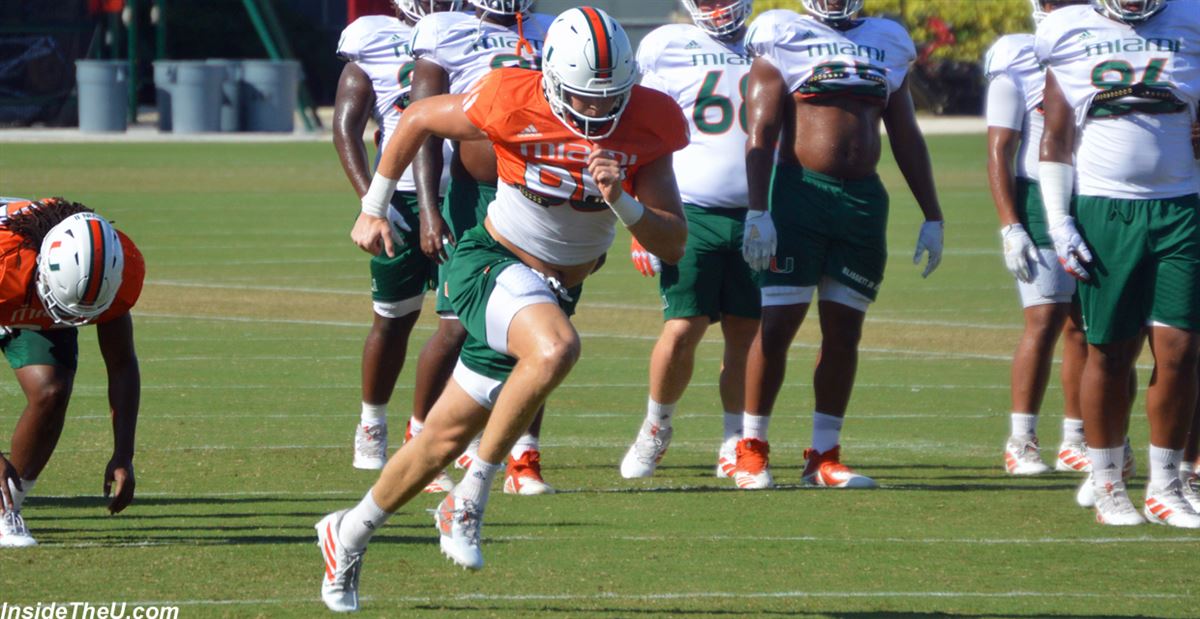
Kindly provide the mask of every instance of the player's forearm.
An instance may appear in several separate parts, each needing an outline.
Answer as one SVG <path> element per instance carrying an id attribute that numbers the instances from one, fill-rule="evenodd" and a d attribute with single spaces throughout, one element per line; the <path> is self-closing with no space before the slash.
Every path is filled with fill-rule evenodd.
<path id="1" fill-rule="evenodd" d="M 666 264 L 676 264 L 683 258 L 687 237 L 687 228 L 686 219 L 680 213 L 647 208 L 642 218 L 628 229 L 647 251 L 657 256 Z"/>
<path id="2" fill-rule="evenodd" d="M 1040 161 L 1067 164 L 1073 164 L 1075 133 L 1075 125 L 1073 111 L 1058 85 L 1052 70 L 1047 70 L 1043 102 L 1044 118 L 1044 126 L 1042 140 L 1040 146 Z"/>
<path id="3" fill-rule="evenodd" d="M 769 209 L 769 200 L 770 186 L 774 164 L 774 149 L 760 147 L 748 149 L 746 156 L 746 169 L 748 188 L 748 206 L 751 210 L 764 211 Z"/>
<path id="4" fill-rule="evenodd" d="M 423 144 L 414 161 L 414 175 L 416 186 L 418 202 L 422 216 L 428 217 L 439 209 L 438 198 L 444 164 L 443 145 L 444 141 L 437 137 L 429 137 Z"/>
<path id="5" fill-rule="evenodd" d="M 370 182 L 371 175 L 366 148 L 363 141 L 363 135 L 368 123 L 375 96 L 371 81 L 362 70 L 353 64 L 348 64 L 344 69 L 339 82 L 334 104 L 333 129 L 334 146 L 346 176 L 360 199 L 365 194 Z"/>
<path id="6" fill-rule="evenodd" d="M 991 126 L 988 131 L 989 144 L 988 172 L 990 189 L 1001 226 L 1019 223 L 1015 205 L 1015 176 L 1013 162 L 1019 134 L 1009 129 Z"/>
<path id="7" fill-rule="evenodd" d="M 111 369 L 109 373 L 108 397 L 111 411 L 114 445 L 113 454 L 131 459 L 135 452 L 135 435 L 140 403 L 140 370 L 135 357 L 132 362 L 121 367 Z"/>
<path id="8" fill-rule="evenodd" d="M 932 165 L 924 138 L 918 130 L 901 131 L 901 135 L 892 135 L 889 127 L 889 139 L 898 166 L 927 221 L 942 221 L 943 216 L 938 199 L 932 172 Z"/>
<path id="9" fill-rule="evenodd" d="M 347 178 L 360 199 L 366 192 L 370 183 L 371 173 L 369 168 L 365 146 L 360 137 L 357 142 L 357 147 L 350 139 L 346 129 L 340 129 L 335 123 L 334 144 L 339 156 L 340 161 Z"/>

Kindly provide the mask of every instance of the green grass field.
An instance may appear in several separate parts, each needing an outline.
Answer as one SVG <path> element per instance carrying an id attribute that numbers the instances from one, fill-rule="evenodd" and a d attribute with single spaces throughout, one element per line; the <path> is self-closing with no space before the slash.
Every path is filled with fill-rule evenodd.
<path id="1" fill-rule="evenodd" d="M 883 174 L 893 195 L 890 270 L 879 301 L 869 314 L 858 382 L 843 440 L 845 459 L 882 483 L 878 491 L 822 491 L 800 488 L 801 452 L 808 445 L 815 324 L 803 328 L 771 431 L 776 490 L 748 494 L 711 475 L 722 426 L 715 382 L 721 347 L 716 329 L 701 347 L 693 385 L 682 402 L 671 449 L 654 479 L 622 481 L 616 468 L 644 413 L 648 355 L 661 323 L 656 285 L 637 274 L 625 257 L 629 239 L 622 231 L 607 267 L 589 280 L 576 322 L 584 339 L 583 359 L 550 401 L 543 433 L 543 463 L 558 496 L 516 498 L 494 491 L 484 532 L 487 569 L 467 574 L 439 555 L 428 509 L 439 499 L 422 496 L 393 518 L 370 547 L 362 580 L 365 616 L 630 617 L 682 616 L 927 617 L 1184 617 L 1200 615 L 1200 534 L 1147 525 L 1130 529 L 1102 527 L 1072 501 L 1078 477 L 1059 473 L 1035 479 L 1007 478 L 1000 469 L 1008 406 L 1008 357 L 1019 333 L 1019 305 L 1002 262 L 985 176 L 983 136 L 929 138 L 947 222 L 944 265 L 927 281 L 910 262 L 920 215 L 887 154 Z M 366 257 L 347 239 L 358 206 L 328 143 L 256 144 L 0 144 L 0 196 L 69 196 L 116 220 L 146 254 L 149 280 L 135 314 L 143 383 L 135 504 L 122 515 L 110 518 L 99 495 L 111 445 L 103 369 L 91 330 L 82 331 L 81 368 L 63 440 L 24 512 L 39 548 L 0 552 L 0 602 L 116 601 L 181 605 L 180 617 L 323 615 L 317 587 L 323 569 L 312 526 L 323 514 L 358 501 L 375 476 L 350 467 L 351 434 L 358 415 L 359 355 L 370 318 Z M 8 379 L 0 419 L 0 443 L 4 450 L 23 403 L 16 382 Z M 1046 446 L 1058 445 L 1062 393 L 1052 384 L 1040 433 Z M 413 363 L 408 364 L 391 407 L 394 430 L 409 413 Z M 411 361 L 435 325 L 431 310 L 420 320 L 409 356 Z M 1132 429 L 1140 465 L 1145 461 L 1146 422 L 1139 412 Z"/>

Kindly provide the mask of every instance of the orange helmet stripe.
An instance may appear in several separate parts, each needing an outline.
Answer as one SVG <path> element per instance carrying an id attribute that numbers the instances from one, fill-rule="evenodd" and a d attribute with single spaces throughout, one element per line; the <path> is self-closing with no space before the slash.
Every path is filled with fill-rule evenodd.
<path id="1" fill-rule="evenodd" d="M 607 30 L 606 25 L 598 11 L 592 7 L 580 7 L 586 18 L 593 35 L 597 62 L 597 78 L 611 78 L 613 69 L 613 54 L 611 38 Z"/>
<path id="2" fill-rule="evenodd" d="M 99 297 L 101 285 L 104 277 L 105 261 L 105 243 L 104 232 L 99 220 L 91 218 L 88 222 L 88 237 L 92 259 L 87 288 L 80 302 L 89 305 L 94 304 Z"/>

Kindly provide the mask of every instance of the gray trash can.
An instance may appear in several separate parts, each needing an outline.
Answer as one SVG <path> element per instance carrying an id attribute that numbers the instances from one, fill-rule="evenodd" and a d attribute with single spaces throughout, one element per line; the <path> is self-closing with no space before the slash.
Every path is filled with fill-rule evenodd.
<path id="1" fill-rule="evenodd" d="M 128 96 L 128 67 L 126 61 L 114 60 L 76 60 L 79 109 L 79 130 L 86 132 L 124 132 L 127 126 Z"/>
<path id="2" fill-rule="evenodd" d="M 241 130 L 241 110 L 242 70 L 240 61 L 221 59 L 208 59 L 206 63 L 222 68 L 221 95 L 219 130 L 223 132 L 235 132 Z"/>
<path id="3" fill-rule="evenodd" d="M 157 129 L 161 132 L 168 132 L 172 130 L 171 107 L 171 93 L 176 83 L 178 61 L 159 60 L 153 62 L 153 76 L 156 94 L 156 105 L 158 116 Z"/>
<path id="4" fill-rule="evenodd" d="M 183 61 L 177 63 L 175 85 L 171 92 L 172 130 L 176 133 L 216 132 L 220 130 L 221 112 L 221 84 L 225 71 L 221 66 L 212 65 L 202 61 Z"/>
<path id="5" fill-rule="evenodd" d="M 243 89 L 242 94 L 243 128 L 247 131 L 293 132 L 300 68 L 299 62 L 292 60 L 275 61 L 259 60 L 244 60 L 242 64 Z"/>

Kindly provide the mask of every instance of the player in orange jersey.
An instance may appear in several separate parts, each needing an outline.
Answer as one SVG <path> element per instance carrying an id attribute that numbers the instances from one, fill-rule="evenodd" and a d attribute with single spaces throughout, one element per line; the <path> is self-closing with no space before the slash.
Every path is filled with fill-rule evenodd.
<path id="1" fill-rule="evenodd" d="M 666 95 L 636 85 L 633 51 L 623 29 L 603 11 L 583 6 L 563 12 L 548 29 L 541 73 L 517 68 L 494 70 L 466 94 L 435 97 L 418 102 L 406 111 L 376 173 L 351 237 L 362 249 L 393 251 L 385 220 L 378 217 L 395 181 L 430 133 L 457 140 L 491 140 L 497 155 L 500 184 L 485 221 L 459 238 L 442 294 L 446 294 L 469 334 L 453 376 L 429 416 L 424 431 L 389 459 L 378 482 L 356 507 L 330 514 L 317 524 L 318 540 L 327 561 L 321 596 L 332 610 L 353 610 L 358 606 L 357 589 L 362 557 L 371 534 L 408 501 L 482 429 L 478 454 L 463 480 L 439 507 L 436 516 L 442 549 L 455 563 L 474 570 L 483 567 L 478 538 L 490 485 L 505 456 L 549 393 L 563 380 L 580 355 L 580 340 L 568 317 L 573 301 L 565 291 L 583 281 L 611 244 L 618 220 L 649 250 L 670 264 L 681 259 L 686 239 L 686 225 L 672 167 L 672 153 L 688 144 L 686 124 L 678 105 Z"/>
<path id="2" fill-rule="evenodd" d="M 33 202 L 0 197 L 0 348 L 7 358 L 26 397 L 26 405 L 14 431 L 9 456 L 0 458 L 0 548 L 36 545 L 21 515 L 22 503 L 49 460 L 61 433 L 77 367 L 79 325 L 96 324 L 100 349 L 106 365 L 115 447 L 104 473 L 105 497 L 116 487 L 108 507 L 111 513 L 121 512 L 133 499 L 135 484 L 132 460 L 140 393 L 140 374 L 135 351 L 130 311 L 140 295 L 145 272 L 143 258 L 132 241 L 86 207 L 57 198 Z"/>

